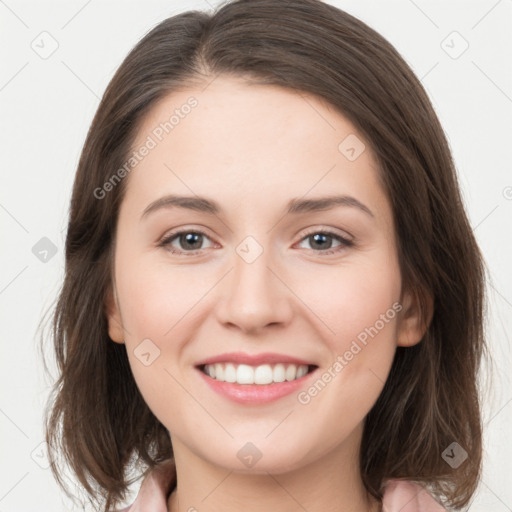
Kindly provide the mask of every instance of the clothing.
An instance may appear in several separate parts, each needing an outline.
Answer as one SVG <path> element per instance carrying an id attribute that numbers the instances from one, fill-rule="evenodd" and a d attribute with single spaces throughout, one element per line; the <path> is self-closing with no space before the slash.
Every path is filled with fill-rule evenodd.
<path id="1" fill-rule="evenodd" d="M 151 470 L 142 483 L 135 502 L 130 506 L 114 512 L 167 512 L 167 497 L 176 485 L 176 473 L 173 459 L 167 459 Z M 406 480 L 390 479 L 386 484 L 383 499 L 383 512 L 447 512 L 424 488 L 417 484 Z"/>

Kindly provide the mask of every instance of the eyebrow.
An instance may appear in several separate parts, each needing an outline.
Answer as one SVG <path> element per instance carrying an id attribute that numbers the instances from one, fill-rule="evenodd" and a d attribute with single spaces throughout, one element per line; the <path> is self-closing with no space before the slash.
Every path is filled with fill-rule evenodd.
<path id="1" fill-rule="evenodd" d="M 375 216 L 368 207 L 354 197 L 345 195 L 333 195 L 310 199 L 306 199 L 294 198 L 288 202 L 286 214 L 296 214 L 328 210 L 340 206 L 354 207 L 373 217 Z M 202 212 L 214 215 L 221 213 L 222 209 L 218 203 L 213 200 L 204 197 L 193 196 L 166 195 L 149 204 L 145 209 L 141 216 L 143 218 L 154 212 L 163 208 L 170 208 L 174 207 Z"/>

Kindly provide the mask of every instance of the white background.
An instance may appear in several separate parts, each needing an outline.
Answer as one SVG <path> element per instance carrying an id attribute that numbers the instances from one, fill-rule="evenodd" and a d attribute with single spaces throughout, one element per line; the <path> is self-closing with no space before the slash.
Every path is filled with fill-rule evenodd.
<path id="1" fill-rule="evenodd" d="M 44 464 L 42 413 L 51 382 L 44 374 L 38 350 L 38 322 L 57 294 L 63 275 L 63 250 L 68 203 L 79 154 L 99 100 L 117 67 L 136 42 L 151 28 L 168 16 L 190 9 L 211 10 L 219 1 L 134 1 L 78 0 L 55 2 L 0 0 L 0 80 L 1 158 L 0 221 L 2 240 L 0 255 L 1 366 L 0 425 L 0 512 L 49 511 L 55 512 L 77 510 L 64 497 Z M 467 209 L 490 272 L 488 336 L 494 360 L 493 388 L 485 393 L 485 464 L 482 482 L 470 510 L 474 512 L 503 512 L 512 510 L 511 453 L 512 400 L 510 342 L 512 307 L 511 253 L 512 177 L 509 153 L 512 142 L 512 0 L 450 1 L 405 0 L 387 1 L 328 1 L 358 17 L 385 36 L 398 50 L 423 82 L 446 131 L 454 156 Z M 30 47 L 45 30 L 59 43 L 56 51 L 44 60 Z M 55 243 L 58 252 L 46 262 L 40 261 L 31 250 L 43 236 Z M 446 53 L 446 43 L 458 50 L 464 42 L 451 32 L 457 31 L 470 45 L 456 60 Z"/>

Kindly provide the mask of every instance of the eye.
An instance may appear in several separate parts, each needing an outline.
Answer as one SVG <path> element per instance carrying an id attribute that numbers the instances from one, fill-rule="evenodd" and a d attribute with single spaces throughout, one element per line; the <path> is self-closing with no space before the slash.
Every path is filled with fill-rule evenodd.
<path id="1" fill-rule="evenodd" d="M 159 242 L 158 246 L 164 248 L 173 254 L 182 255 L 186 254 L 190 255 L 194 255 L 204 249 L 202 246 L 205 239 L 210 240 L 210 238 L 203 232 L 199 230 L 182 230 L 173 232 L 166 236 Z M 308 233 L 302 238 L 300 244 L 307 240 L 312 246 L 312 250 L 322 255 L 328 255 L 340 252 L 346 248 L 354 245 L 353 241 L 327 229 L 322 231 L 317 229 Z M 339 245 L 333 248 L 333 238 Z"/>
<path id="2" fill-rule="evenodd" d="M 312 245 L 314 251 L 318 252 L 322 255 L 328 255 L 336 253 L 354 245 L 353 241 L 329 230 L 315 230 L 307 234 L 300 242 L 307 241 Z M 337 240 L 340 244 L 332 249 L 332 247 L 332 239 Z"/>
<path id="3" fill-rule="evenodd" d="M 191 230 L 181 230 L 183 231 L 173 232 L 169 234 L 159 242 L 158 246 L 166 248 L 166 249 L 173 254 L 181 254 L 185 253 L 194 254 L 203 249 L 202 244 L 204 239 L 210 239 L 207 235 L 201 231 Z M 182 248 L 178 248 L 172 245 L 175 241 Z"/>

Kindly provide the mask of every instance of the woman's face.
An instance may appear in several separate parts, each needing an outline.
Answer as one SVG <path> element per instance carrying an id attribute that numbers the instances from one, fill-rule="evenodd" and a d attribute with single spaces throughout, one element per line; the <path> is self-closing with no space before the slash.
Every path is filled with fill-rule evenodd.
<path id="1" fill-rule="evenodd" d="M 272 86 L 246 85 L 242 80 L 219 76 L 207 87 L 174 92 L 159 103 L 144 120 L 133 148 L 135 164 L 127 176 L 127 190 L 120 209 L 116 239 L 114 296 L 108 299 L 109 335 L 114 341 L 125 343 L 134 378 L 149 408 L 170 432 L 173 445 L 183 447 L 204 460 L 234 470 L 249 470 L 256 460 L 255 471 L 286 471 L 316 461 L 327 454 L 357 445 L 364 418 L 380 394 L 391 366 L 396 346 L 415 344 L 420 338 L 414 305 L 402 292 L 391 206 L 378 180 L 378 170 L 367 142 L 342 115 L 315 97 Z M 225 383 L 206 375 L 197 365 L 216 356 L 229 365 L 212 366 L 227 379 L 286 380 L 272 384 Z M 288 358 L 296 358 L 317 369 L 295 380 Z M 247 367 L 228 352 L 265 356 Z M 180 205 L 170 203 L 169 196 L 191 198 Z M 340 197 L 321 208 L 318 199 Z"/>

